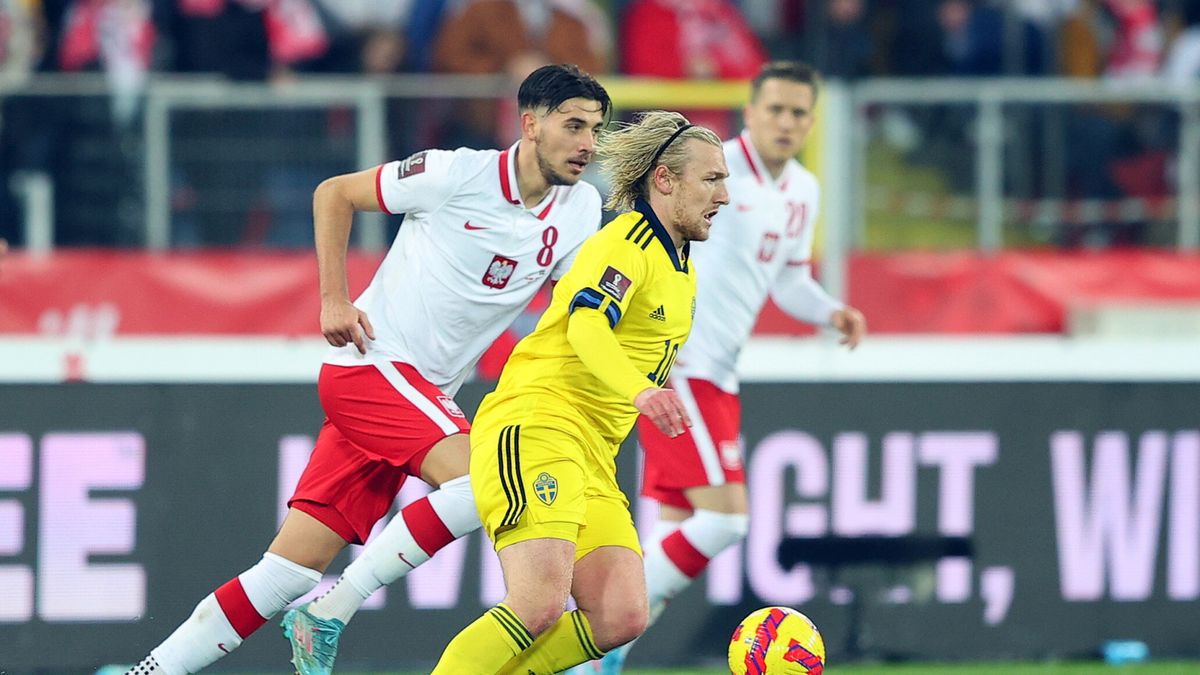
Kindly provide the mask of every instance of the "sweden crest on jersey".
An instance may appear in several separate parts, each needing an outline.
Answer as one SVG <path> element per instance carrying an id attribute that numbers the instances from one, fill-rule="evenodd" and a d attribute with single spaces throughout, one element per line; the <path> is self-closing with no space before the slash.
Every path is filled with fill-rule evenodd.
<path id="1" fill-rule="evenodd" d="M 551 475 L 545 472 L 541 472 L 533 484 L 535 493 L 539 500 L 548 506 L 553 504 L 556 498 L 558 489 L 557 480 Z"/>

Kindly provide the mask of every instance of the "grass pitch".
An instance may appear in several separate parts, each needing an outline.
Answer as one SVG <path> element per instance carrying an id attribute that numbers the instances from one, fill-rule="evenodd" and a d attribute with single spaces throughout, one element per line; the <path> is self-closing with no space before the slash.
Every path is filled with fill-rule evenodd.
<path id="1" fill-rule="evenodd" d="M 1110 666 L 1098 661 L 1083 662 L 1049 663 L 1000 663 L 978 664 L 961 663 L 945 664 L 854 664 L 842 666 L 834 665 L 826 669 L 825 675 L 1074 675 L 1200 675 L 1200 662 L 1164 662 Z M 728 670 L 717 668 L 692 668 L 688 669 L 634 669 L 626 671 L 626 675 L 730 675 Z M 418 675 L 418 673 L 394 673 L 393 675 Z"/>

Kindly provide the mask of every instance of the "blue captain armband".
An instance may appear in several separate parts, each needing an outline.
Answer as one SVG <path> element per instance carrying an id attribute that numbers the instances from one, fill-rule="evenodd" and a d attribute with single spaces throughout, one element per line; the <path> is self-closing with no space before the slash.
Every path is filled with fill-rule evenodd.
<path id="1" fill-rule="evenodd" d="M 581 307 L 599 310 L 605 301 L 602 295 L 596 290 L 589 288 L 584 288 L 577 293 L 572 300 L 569 307 L 569 313 L 573 313 L 576 309 Z M 609 322 L 611 328 L 615 328 L 621 317 L 621 310 L 615 303 L 609 302 L 603 311 Z"/>

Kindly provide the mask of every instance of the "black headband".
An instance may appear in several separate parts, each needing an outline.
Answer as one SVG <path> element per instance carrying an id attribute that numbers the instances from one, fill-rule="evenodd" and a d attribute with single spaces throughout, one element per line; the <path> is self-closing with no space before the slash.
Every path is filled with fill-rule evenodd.
<path id="1" fill-rule="evenodd" d="M 681 134 L 695 125 L 689 123 L 681 126 L 662 144 L 654 156 L 650 164 L 649 170 L 653 171 L 654 167 L 657 165 L 658 161 L 667 149 Z"/>

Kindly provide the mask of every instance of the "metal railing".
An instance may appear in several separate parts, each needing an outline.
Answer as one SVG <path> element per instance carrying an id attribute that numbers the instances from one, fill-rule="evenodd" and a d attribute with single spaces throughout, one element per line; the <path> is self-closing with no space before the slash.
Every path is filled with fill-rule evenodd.
<path id="1" fill-rule="evenodd" d="M 1005 107 L 1014 105 L 1125 104 L 1154 104 L 1176 108 L 1180 118 L 1178 145 L 1177 196 L 1179 206 L 1175 244 L 1182 249 L 1200 248 L 1200 82 L 1184 87 L 1151 80 L 1134 82 L 1101 80 L 1000 78 L 996 79 L 903 79 L 869 80 L 857 83 L 837 93 L 850 97 L 855 123 L 853 131 L 830 139 L 840 150 L 854 157 L 860 173 L 854 187 L 862 189 L 861 167 L 865 159 L 861 143 L 869 135 L 866 111 L 880 104 L 922 106 L 966 104 L 976 106 L 975 176 L 977 240 L 980 249 L 993 252 L 1003 246 L 1001 226 L 1004 214 Z M 864 217 L 860 210 L 856 221 L 839 223 L 844 227 L 860 226 Z M 866 201 L 861 194 L 855 193 L 860 208 Z"/>
<path id="2" fill-rule="evenodd" d="M 988 252 L 1004 247 L 1006 134 L 1007 114 L 1012 106 L 1129 103 L 1149 103 L 1177 110 L 1180 120 L 1177 147 L 1175 244 L 1182 249 L 1200 248 L 1200 83 L 1185 88 L 1154 82 L 1129 83 L 1049 79 L 923 79 L 919 80 L 871 80 L 850 84 L 828 82 L 821 91 L 821 174 L 823 181 L 825 283 L 834 294 L 844 290 L 847 253 L 862 243 L 866 204 L 867 139 L 872 135 L 868 112 L 879 106 L 974 106 L 973 146 L 962 150 L 974 153 L 974 214 L 977 248 Z M 141 116 L 131 131 L 140 136 L 141 244 L 157 251 L 172 247 L 172 150 L 177 140 L 175 116 L 193 111 L 277 111 L 306 108 L 345 108 L 354 111 L 354 164 L 364 168 L 388 159 L 389 104 L 398 101 L 511 98 L 512 82 L 504 77 L 462 77 L 403 75 L 373 79 L 357 77 L 308 79 L 278 85 L 238 83 L 195 77 L 155 77 L 147 84 Z M 736 110 L 745 94 L 744 82 L 665 82 L 606 77 L 605 82 L 618 106 L 645 108 L 712 107 Z M 0 97 L 104 97 L 109 93 L 100 76 L 48 75 L 22 81 L 0 80 Z M 48 185 L 27 173 L 11 182 L 27 202 L 26 241 L 45 250 L 53 245 L 51 209 L 44 208 Z M 370 214 L 356 224 L 359 245 L 376 251 L 387 246 L 383 216 Z"/>

